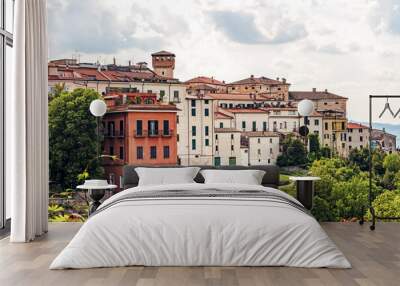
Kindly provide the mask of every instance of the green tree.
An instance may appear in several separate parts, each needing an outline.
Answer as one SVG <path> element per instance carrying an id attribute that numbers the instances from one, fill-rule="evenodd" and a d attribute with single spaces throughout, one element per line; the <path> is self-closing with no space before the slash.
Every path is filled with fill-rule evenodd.
<path id="1" fill-rule="evenodd" d="M 366 148 L 359 148 L 361 149 L 355 148 L 350 151 L 348 159 L 351 164 L 359 167 L 361 171 L 368 171 L 369 169 L 369 150 Z"/>
<path id="2" fill-rule="evenodd" d="M 396 178 L 398 178 L 397 173 L 399 173 L 400 171 L 400 155 L 396 153 L 393 153 L 386 156 L 383 162 L 383 166 L 385 170 L 385 172 L 383 177 L 382 182 L 383 187 L 387 189 L 392 190 L 396 189 L 396 187 L 397 183 Z"/>
<path id="3" fill-rule="evenodd" d="M 386 191 L 377 196 L 372 205 L 374 206 L 375 211 L 378 216 L 383 217 L 400 217 L 400 190 L 395 190 L 397 191 Z"/>
<path id="4" fill-rule="evenodd" d="M 101 98 L 99 94 L 93 90 L 89 89 L 76 89 L 72 92 L 63 91 L 49 103 L 49 132 L 50 166 L 50 179 L 60 185 L 62 189 L 69 188 L 74 188 L 77 184 L 78 176 L 86 167 L 86 166 L 97 154 L 96 118 L 90 114 L 89 108 L 91 101 Z M 99 175 L 101 171 L 98 160 L 95 160 L 88 170 L 90 174 Z"/>
<path id="5" fill-rule="evenodd" d="M 288 136 L 283 142 L 282 150 L 282 154 L 278 156 L 277 161 L 278 166 L 294 166 L 303 165 L 307 163 L 307 153 L 306 149 L 304 145 L 299 139 L 295 139 L 291 136 Z"/>

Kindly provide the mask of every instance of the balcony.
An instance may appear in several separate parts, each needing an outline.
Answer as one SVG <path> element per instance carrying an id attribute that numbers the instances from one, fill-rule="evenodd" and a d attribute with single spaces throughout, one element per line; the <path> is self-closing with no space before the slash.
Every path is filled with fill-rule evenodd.
<path id="1" fill-rule="evenodd" d="M 125 137 L 124 130 L 108 130 L 108 132 L 107 130 L 105 134 L 104 132 L 104 137 L 107 138 L 123 138 Z"/>
<path id="2" fill-rule="evenodd" d="M 163 138 L 164 137 L 172 137 L 174 134 L 174 130 L 170 129 L 166 129 L 168 130 L 162 130 L 161 134 Z"/>

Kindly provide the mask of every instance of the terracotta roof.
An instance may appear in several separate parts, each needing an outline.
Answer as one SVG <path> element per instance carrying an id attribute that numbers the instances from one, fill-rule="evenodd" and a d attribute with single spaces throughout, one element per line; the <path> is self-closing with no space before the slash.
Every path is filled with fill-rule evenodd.
<path id="1" fill-rule="evenodd" d="M 190 86 L 189 85 L 188 90 L 201 90 L 216 91 L 217 89 L 207 84 L 198 84 Z"/>
<path id="2" fill-rule="evenodd" d="M 345 97 L 341 96 L 331 93 L 327 91 L 293 91 L 289 92 L 289 99 L 296 100 L 308 99 L 313 100 L 333 99 L 348 99 Z"/>
<path id="3" fill-rule="evenodd" d="M 356 123 L 350 122 L 347 124 L 347 128 L 350 129 L 367 129 L 370 128 L 366 126 L 359 123 Z"/>
<path id="4" fill-rule="evenodd" d="M 142 111 L 168 111 L 175 112 L 180 110 L 174 105 L 168 104 L 134 104 L 132 105 L 122 105 L 113 107 L 108 110 L 108 112 L 122 112 L 137 111 L 135 110 Z"/>
<path id="5" fill-rule="evenodd" d="M 265 114 L 267 113 L 266 110 L 255 108 L 226 108 L 221 110 L 225 110 L 231 113 L 265 113 Z"/>
<path id="6" fill-rule="evenodd" d="M 279 137 L 279 134 L 277 132 L 267 131 L 250 131 L 246 132 L 242 132 L 242 135 L 248 137 Z"/>
<path id="7" fill-rule="evenodd" d="M 50 80 L 69 80 L 92 81 L 102 81 L 125 82 L 138 81 L 143 80 L 147 81 L 162 82 L 166 81 L 179 83 L 179 81 L 175 79 L 172 79 L 157 75 L 156 73 L 151 70 L 147 68 L 142 69 L 133 67 L 129 70 L 109 70 L 94 68 L 74 66 L 75 67 L 68 67 L 58 66 L 58 75 L 49 75 L 48 78 Z"/>
<path id="8" fill-rule="evenodd" d="M 278 80 L 274 80 L 263 76 L 261 77 L 257 77 L 251 76 L 251 77 L 237 81 L 229 83 L 228 85 L 243 85 L 247 84 L 249 85 L 254 84 L 258 84 L 279 85 L 286 84 L 288 83 L 284 83 Z"/>
<path id="9" fill-rule="evenodd" d="M 215 128 L 215 133 L 226 133 L 241 132 L 241 131 L 235 128 Z"/>
<path id="10" fill-rule="evenodd" d="M 227 114 L 225 114 L 221 112 L 215 112 L 215 118 L 218 119 L 232 119 L 233 117 Z"/>
<path id="11" fill-rule="evenodd" d="M 225 83 L 215 79 L 213 77 L 209 78 L 211 77 L 201 76 L 197 76 L 199 77 L 196 77 L 186 81 L 185 83 L 187 84 L 200 83 L 206 84 L 221 85 L 225 85 Z"/>
<path id="12" fill-rule="evenodd" d="M 175 54 L 164 50 L 157 52 L 151 54 L 151 56 L 171 56 L 175 57 Z"/>
<path id="13" fill-rule="evenodd" d="M 212 93 L 214 94 L 207 94 L 214 99 L 219 100 L 226 100 L 245 101 L 267 101 L 268 99 L 267 97 L 260 95 L 241 94 L 237 94 L 231 93 L 233 94 L 227 93 Z"/>

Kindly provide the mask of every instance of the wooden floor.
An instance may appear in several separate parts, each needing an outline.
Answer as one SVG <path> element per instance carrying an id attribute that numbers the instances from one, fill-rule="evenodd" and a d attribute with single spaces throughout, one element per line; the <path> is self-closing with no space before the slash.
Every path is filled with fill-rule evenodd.
<path id="1" fill-rule="evenodd" d="M 28 285 L 26 286 L 47 285 L 61 286 L 66 285 L 77 285 L 81 286 L 94 285 L 133 285 L 142 286 L 165 285 L 169 286 L 190 285 L 223 285 L 230 286 L 241 285 L 245 286 L 278 285 L 382 285 L 386 286 L 395 285 L 400 285 L 400 223 L 379 223 L 375 232 L 371 232 L 366 225 L 360 226 L 356 223 L 324 223 L 323 227 L 344 253 L 352 264 L 353 268 L 348 270 L 330 269 L 310 269 L 279 267 L 135 267 L 80 270 L 48 270 L 48 266 L 81 226 L 79 223 L 52 223 L 48 234 L 35 242 L 27 244 L 10 244 L 7 238 L 0 241 L 0 286 L 7 286 Z"/>

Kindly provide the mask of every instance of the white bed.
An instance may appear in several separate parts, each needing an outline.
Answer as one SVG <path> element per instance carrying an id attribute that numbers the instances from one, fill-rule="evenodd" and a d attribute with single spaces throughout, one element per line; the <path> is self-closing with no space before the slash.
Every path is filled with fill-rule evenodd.
<path id="1" fill-rule="evenodd" d="M 103 203 L 96 214 L 88 219 L 73 239 L 51 264 L 50 269 L 108 267 L 135 265 L 156 266 L 277 266 L 351 268 L 350 264 L 313 217 L 302 210 L 295 199 L 276 189 L 252 185 L 226 184 L 202 184 L 192 183 L 157 186 L 146 186 L 132 188 L 119 193 Z M 145 197 L 147 191 L 153 194 L 176 190 L 183 193 L 168 197 Z M 229 195 L 220 197 L 214 194 L 218 192 L 234 193 L 240 191 L 242 196 Z M 250 194 L 259 191 L 265 192 L 269 198 L 254 197 Z M 198 197 L 189 195 L 194 192 L 208 194 Z"/>

